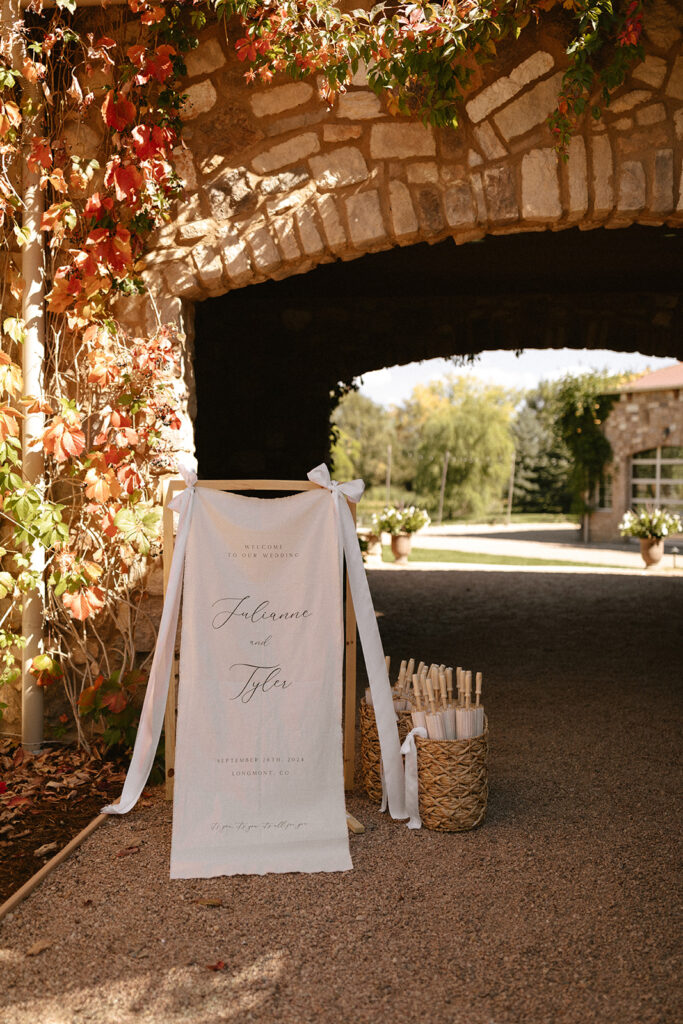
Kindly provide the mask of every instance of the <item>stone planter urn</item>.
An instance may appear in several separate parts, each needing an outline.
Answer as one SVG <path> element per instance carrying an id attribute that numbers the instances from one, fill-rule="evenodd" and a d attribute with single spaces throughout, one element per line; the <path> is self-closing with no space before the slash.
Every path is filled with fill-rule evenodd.
<path id="1" fill-rule="evenodd" d="M 662 559 L 664 552 L 664 542 L 662 538 L 640 538 L 640 542 L 641 556 L 647 568 L 648 567 L 658 564 Z"/>
<path id="2" fill-rule="evenodd" d="M 391 536 L 391 549 L 397 565 L 403 565 L 407 564 L 412 545 L 412 534 L 408 533 L 400 533 Z"/>
<path id="3" fill-rule="evenodd" d="M 367 544 L 366 555 L 368 560 L 382 562 L 382 551 L 381 536 L 371 532 L 367 533 Z"/>

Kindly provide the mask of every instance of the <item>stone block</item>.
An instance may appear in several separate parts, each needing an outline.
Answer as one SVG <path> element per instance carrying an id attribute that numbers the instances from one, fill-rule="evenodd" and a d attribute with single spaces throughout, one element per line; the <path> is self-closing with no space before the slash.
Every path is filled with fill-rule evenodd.
<path id="1" fill-rule="evenodd" d="M 352 86 L 363 88 L 367 86 L 368 82 L 367 69 L 365 62 L 360 59 L 356 72 L 352 74 L 351 83 Z"/>
<path id="2" fill-rule="evenodd" d="M 497 166 L 483 171 L 483 185 L 489 217 L 492 222 L 502 222 L 518 219 L 519 213 L 516 196 L 514 169 L 508 166 Z"/>
<path id="3" fill-rule="evenodd" d="M 416 197 L 416 203 L 419 222 L 424 234 L 438 234 L 444 230 L 446 225 L 441 200 L 441 192 L 435 187 L 423 187 L 418 190 Z"/>
<path id="4" fill-rule="evenodd" d="M 357 248 L 362 248 L 375 242 L 382 240 L 387 236 L 378 192 L 374 190 L 347 197 L 345 202 L 351 240 Z"/>
<path id="5" fill-rule="evenodd" d="M 363 91 L 342 93 L 338 98 L 337 114 L 338 118 L 346 118 L 354 120 L 361 120 L 377 118 L 382 115 L 380 99 L 374 92 Z"/>
<path id="6" fill-rule="evenodd" d="M 168 291 L 173 295 L 185 298 L 197 298 L 201 293 L 198 281 L 189 265 L 187 260 L 180 260 L 163 264 L 163 275 Z"/>
<path id="7" fill-rule="evenodd" d="M 204 190 L 213 216 L 216 220 L 227 220 L 237 212 L 244 211 L 250 202 L 255 199 L 255 191 L 256 179 L 250 173 L 238 168 L 227 171 Z"/>
<path id="8" fill-rule="evenodd" d="M 525 133 L 545 121 L 556 105 L 563 73 L 559 72 L 551 77 L 540 82 L 530 90 L 503 108 L 493 119 L 497 127 L 505 139 L 509 140 Z"/>
<path id="9" fill-rule="evenodd" d="M 235 236 L 228 236 L 222 251 L 222 256 L 226 272 L 234 285 L 242 285 L 252 278 L 252 269 L 244 241 L 239 239 Z"/>
<path id="10" fill-rule="evenodd" d="M 634 122 L 632 118 L 626 117 L 625 118 L 621 118 L 614 123 L 613 128 L 621 132 L 630 131 L 633 127 Z"/>
<path id="11" fill-rule="evenodd" d="M 484 161 L 481 155 L 475 150 L 471 149 L 468 153 L 467 162 L 469 167 L 472 168 L 482 165 Z"/>
<path id="12" fill-rule="evenodd" d="M 674 175 L 674 161 L 672 149 L 657 150 L 655 154 L 652 194 L 650 206 L 653 211 L 662 213 L 672 211 L 674 207 L 673 195 Z"/>
<path id="13" fill-rule="evenodd" d="M 187 77 L 192 78 L 202 75 L 208 75 L 222 67 L 226 64 L 226 58 L 220 43 L 216 38 L 199 41 L 199 46 L 185 55 L 184 59 L 187 70 Z"/>
<path id="14" fill-rule="evenodd" d="M 477 172 L 470 176 L 470 182 L 476 208 L 476 222 L 480 225 L 485 225 L 487 221 L 488 217 L 486 206 L 486 202 L 481 174 Z"/>
<path id="15" fill-rule="evenodd" d="M 674 63 L 666 86 L 665 93 L 667 96 L 675 99 L 683 100 L 683 56 L 678 56 Z"/>
<path id="16" fill-rule="evenodd" d="M 369 172 L 363 155 L 357 148 L 350 146 L 338 148 L 318 156 L 312 156 L 309 162 L 312 173 L 320 189 L 335 189 L 358 183 L 367 179 Z"/>
<path id="17" fill-rule="evenodd" d="M 189 121 L 212 109 L 217 99 L 216 89 L 210 80 L 206 79 L 188 87 L 185 92 L 186 97 L 180 111 L 180 117 L 182 121 Z"/>
<path id="18" fill-rule="evenodd" d="M 655 46 L 663 50 L 668 50 L 681 36 L 680 27 L 683 20 L 680 7 L 677 0 L 671 3 L 660 1 L 649 6 L 644 21 L 644 36 L 653 42 Z"/>
<path id="19" fill-rule="evenodd" d="M 612 182 L 613 174 L 613 157 L 609 139 L 605 136 L 593 137 L 592 144 L 593 203 L 593 212 L 599 216 L 606 214 L 612 210 L 614 203 L 614 195 Z"/>
<path id="20" fill-rule="evenodd" d="M 307 82 L 299 81 L 268 88 L 261 92 L 257 93 L 250 98 L 250 103 L 252 110 L 257 117 L 273 116 L 306 103 L 311 99 L 314 93 L 313 87 Z"/>
<path id="21" fill-rule="evenodd" d="M 500 159 L 506 155 L 506 150 L 496 135 L 490 123 L 486 122 L 474 130 L 474 136 L 478 146 L 481 151 L 488 160 Z"/>
<path id="22" fill-rule="evenodd" d="M 639 125 L 645 126 L 661 122 L 666 119 L 666 109 L 663 103 L 653 103 L 637 111 L 635 116 Z"/>
<path id="23" fill-rule="evenodd" d="M 567 171 L 569 213 L 575 216 L 582 216 L 588 210 L 588 189 L 586 151 L 584 140 L 581 136 L 574 136 L 570 142 L 568 154 Z"/>
<path id="24" fill-rule="evenodd" d="M 330 193 L 317 198 L 316 204 L 322 225 L 323 231 L 329 247 L 333 251 L 339 251 L 347 245 L 346 233 L 341 222 L 334 197 Z"/>
<path id="25" fill-rule="evenodd" d="M 261 190 L 264 195 L 273 195 L 289 191 L 298 187 L 310 179 L 310 175 L 308 171 L 305 167 L 301 166 L 279 174 L 265 178 L 261 182 Z"/>
<path id="26" fill-rule="evenodd" d="M 682 107 L 675 111 L 673 121 L 674 119 L 674 126 L 677 139 L 683 139 L 683 107 Z"/>
<path id="27" fill-rule="evenodd" d="M 391 220 L 394 235 L 398 240 L 414 235 L 418 230 L 418 223 L 409 190 L 402 181 L 392 180 L 389 184 L 389 199 Z"/>
<path id="28" fill-rule="evenodd" d="M 272 121 L 268 121 L 259 126 L 267 137 L 271 137 L 297 130 L 303 127 L 308 127 L 319 123 L 329 116 L 329 110 L 325 108 L 319 108 L 285 117 Z"/>
<path id="29" fill-rule="evenodd" d="M 645 174 L 642 164 L 637 161 L 624 161 L 621 165 L 619 171 L 619 178 L 617 206 L 619 210 L 634 211 L 642 210 L 645 206 L 646 192 L 646 181 Z"/>
<path id="30" fill-rule="evenodd" d="M 509 76 L 497 79 L 466 104 L 467 113 L 471 121 L 477 123 L 486 117 L 494 110 L 510 100 L 526 85 L 550 71 L 554 65 L 554 60 L 550 53 L 538 51 L 515 68 Z"/>
<path id="31" fill-rule="evenodd" d="M 196 169 L 190 151 L 180 145 L 172 150 L 174 167 L 178 175 L 183 181 L 186 190 L 195 190 L 198 186 L 198 182 Z"/>
<path id="32" fill-rule="evenodd" d="M 454 184 L 445 190 L 444 201 L 445 214 L 448 224 L 452 227 L 470 227 L 476 223 L 476 214 L 470 186 L 467 181 L 463 180 Z"/>
<path id="33" fill-rule="evenodd" d="M 279 248 L 285 260 L 289 262 L 298 260 L 301 256 L 301 252 L 296 235 L 292 218 L 288 217 L 282 217 L 273 220 L 272 224 L 277 238 Z"/>
<path id="34" fill-rule="evenodd" d="M 264 273 L 270 273 L 282 262 L 278 250 L 268 229 L 263 226 L 252 231 L 245 236 L 247 244 L 251 252 L 254 266 Z"/>
<path id="35" fill-rule="evenodd" d="M 195 245 L 192 251 L 192 258 L 197 270 L 199 280 L 203 287 L 209 290 L 215 289 L 223 281 L 223 267 L 219 251 L 213 246 Z"/>
<path id="36" fill-rule="evenodd" d="M 373 159 L 400 158 L 405 158 L 413 156 L 434 156 L 436 152 L 436 146 L 433 129 L 429 126 L 424 126 L 417 123 L 374 124 L 371 129 L 370 140 L 370 152 Z"/>
<path id="37" fill-rule="evenodd" d="M 635 107 L 651 98 L 652 94 L 649 90 L 634 90 L 619 97 L 610 103 L 610 106 L 606 110 L 607 113 L 616 114 L 620 114 L 631 110 Z"/>
<path id="38" fill-rule="evenodd" d="M 319 151 L 320 143 L 317 133 L 308 132 L 276 145 L 258 154 L 252 161 L 252 167 L 259 174 L 265 174 L 301 160 Z"/>
<path id="39" fill-rule="evenodd" d="M 558 172 L 557 154 L 553 149 L 545 148 L 531 151 L 524 156 L 522 163 L 522 217 L 529 220 L 553 221 L 559 219 L 562 213 Z"/>
<path id="40" fill-rule="evenodd" d="M 319 255 L 324 251 L 325 245 L 317 228 L 312 210 L 308 205 L 295 213 L 296 219 L 302 246 L 306 255 Z"/>
<path id="41" fill-rule="evenodd" d="M 197 242 L 209 235 L 215 225 L 213 219 L 203 219 L 194 221 L 180 226 L 177 230 L 177 240 L 179 244 Z"/>
<path id="42" fill-rule="evenodd" d="M 360 138 L 362 131 L 362 127 L 355 125 L 325 125 L 323 128 L 323 140 L 326 142 L 341 142 Z"/>
<path id="43" fill-rule="evenodd" d="M 644 61 L 635 67 L 631 73 L 632 77 L 638 81 L 641 81 L 655 89 L 660 88 L 663 83 L 667 70 L 667 64 L 665 60 L 651 54 L 646 57 Z"/>
<path id="44" fill-rule="evenodd" d="M 406 165 L 406 175 L 408 182 L 415 184 L 437 183 L 439 179 L 439 172 L 437 164 L 432 162 L 418 162 Z"/>

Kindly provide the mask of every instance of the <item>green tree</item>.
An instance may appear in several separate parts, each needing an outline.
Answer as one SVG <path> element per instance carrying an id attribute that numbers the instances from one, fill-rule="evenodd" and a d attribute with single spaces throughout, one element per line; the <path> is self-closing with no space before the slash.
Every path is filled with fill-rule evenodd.
<path id="1" fill-rule="evenodd" d="M 516 456 L 513 507 L 521 511 L 538 512 L 569 512 L 572 501 L 569 480 L 571 469 L 571 460 L 566 445 L 555 429 L 555 402 L 558 385 L 550 381 L 541 381 L 537 387 L 526 393 L 512 425 Z"/>
<path id="2" fill-rule="evenodd" d="M 364 480 L 367 487 L 384 483 L 387 465 L 387 448 L 392 439 L 392 425 L 390 413 L 382 406 L 356 391 L 351 391 L 342 398 L 332 416 L 332 423 L 337 437 L 331 451 L 335 475 L 340 479 L 360 478 Z"/>
<path id="3" fill-rule="evenodd" d="M 512 396 L 502 388 L 486 385 L 467 377 L 452 376 L 424 387 L 417 387 L 401 412 L 403 436 L 416 440 L 414 486 L 419 497 L 433 512 L 438 506 L 445 455 L 450 453 L 445 490 L 444 512 L 447 517 L 483 515 L 499 504 L 509 477 L 513 448 L 510 426 L 513 409 Z"/>

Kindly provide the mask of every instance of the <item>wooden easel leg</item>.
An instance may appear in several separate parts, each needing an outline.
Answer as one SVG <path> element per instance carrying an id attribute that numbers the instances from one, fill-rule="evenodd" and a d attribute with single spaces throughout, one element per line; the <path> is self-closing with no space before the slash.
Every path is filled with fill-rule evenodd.
<path id="1" fill-rule="evenodd" d="M 347 791 L 353 789 L 354 783 L 355 759 L 356 697 L 356 662 L 357 658 L 356 637 L 356 618 L 351 593 L 349 580 L 347 574 L 346 585 L 346 606 L 345 629 L 346 644 L 345 649 L 345 683 L 344 716 L 343 754 L 344 766 L 344 784 Z M 351 508 L 355 519 L 355 505 L 351 504 Z"/>

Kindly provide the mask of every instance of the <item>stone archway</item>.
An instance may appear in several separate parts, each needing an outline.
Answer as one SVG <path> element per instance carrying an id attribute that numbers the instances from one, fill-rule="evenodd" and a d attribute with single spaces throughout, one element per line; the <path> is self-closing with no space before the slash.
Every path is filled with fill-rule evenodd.
<path id="1" fill-rule="evenodd" d="M 428 314 L 447 325 L 438 351 L 419 352 L 425 309 L 411 315 L 409 287 L 389 300 L 402 325 L 414 322 L 413 358 L 491 347 L 490 337 L 498 333 L 497 345 L 529 345 L 523 329 L 529 325 L 538 345 L 613 346 L 674 355 L 681 335 L 681 297 L 675 242 L 655 232 L 664 226 L 673 235 L 683 221 L 681 142 L 683 135 L 683 12 L 666 0 L 657 0 L 647 18 L 646 58 L 618 91 L 599 122 L 586 117 L 572 143 L 567 164 L 558 159 L 546 121 L 554 105 L 565 64 L 560 15 L 541 29 L 528 27 L 516 43 L 506 42 L 466 102 L 460 129 L 437 129 L 390 115 L 382 101 L 369 90 L 362 69 L 331 109 L 318 97 L 314 82 L 285 80 L 263 89 L 245 85 L 242 66 L 215 29 L 208 30 L 187 60 L 186 148 L 176 156 L 188 188 L 173 220 L 155 235 L 144 273 L 163 318 L 184 320 L 191 350 L 196 303 L 198 328 L 224 334 L 228 363 L 256 381 L 265 361 L 254 339 L 257 329 L 240 329 L 241 289 L 261 283 L 254 307 L 260 321 L 273 310 L 263 282 L 289 281 L 331 262 L 340 282 L 349 262 L 376 253 L 375 261 L 432 246 L 459 246 L 458 275 L 480 265 L 475 252 L 481 247 L 496 268 L 494 289 L 469 288 L 466 316 L 443 285 Z M 329 407 L 329 390 L 343 375 L 305 327 L 288 333 L 290 365 L 295 366 L 301 395 L 324 388 L 310 403 Z M 348 325 L 349 306 L 370 308 L 388 310 L 377 295 L 363 296 L 348 291 L 343 308 L 330 327 L 358 332 L 358 322 Z M 353 373 L 372 367 L 386 347 L 380 340 L 396 320 L 389 316 L 374 334 L 370 358 Z M 230 293 L 230 300 L 211 325 L 199 303 Z M 557 267 L 560 286 L 535 288 L 533 276 Z M 528 240 L 505 267 L 506 235 Z M 274 387 L 262 399 L 270 402 L 289 370 L 275 359 Z M 223 401 L 248 411 L 238 385 Z M 153 309 L 143 299 L 133 315 L 150 323 Z M 288 449 L 290 441 L 272 428 L 274 451 Z M 361 260 L 355 274 L 375 280 L 369 261 Z M 309 307 L 319 304 L 315 274 L 309 286 Z M 326 378 L 307 371 L 323 358 Z M 189 381 L 188 409 L 194 414 L 193 384 Z M 262 444 L 244 445 L 244 459 Z M 297 404 L 297 417 L 306 420 L 303 400 Z M 634 236 L 634 226 L 656 234 Z M 199 335 L 196 348 L 209 344 Z"/>

